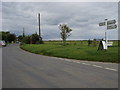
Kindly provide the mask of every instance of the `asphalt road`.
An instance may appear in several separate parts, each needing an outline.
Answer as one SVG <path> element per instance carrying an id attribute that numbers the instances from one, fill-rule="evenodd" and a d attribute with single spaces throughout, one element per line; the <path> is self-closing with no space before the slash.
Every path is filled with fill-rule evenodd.
<path id="1" fill-rule="evenodd" d="M 102 63 L 86 61 L 82 61 L 66 59 L 51 57 L 33 54 L 22 50 L 23 49 L 20 49 L 18 45 L 14 44 L 12 44 L 5 47 L 3 49 L 3 55 L 2 53 L 3 59 L 3 73 L 2 87 L 5 88 L 118 88 L 118 73 L 117 64 L 107 63 Z"/>

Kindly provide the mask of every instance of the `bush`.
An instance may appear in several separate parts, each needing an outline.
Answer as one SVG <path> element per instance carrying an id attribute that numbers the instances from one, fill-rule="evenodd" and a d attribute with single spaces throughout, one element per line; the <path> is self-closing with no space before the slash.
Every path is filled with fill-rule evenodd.
<path id="1" fill-rule="evenodd" d="M 35 45 L 36 44 L 44 44 L 44 42 L 42 41 L 36 41 Z"/>
<path id="2" fill-rule="evenodd" d="M 31 36 L 32 44 L 36 44 L 36 41 L 38 44 L 39 38 L 38 34 L 32 34 Z"/>
<path id="3" fill-rule="evenodd" d="M 27 36 L 23 37 L 22 43 L 29 44 L 30 42 L 30 36 Z"/>
<path id="4" fill-rule="evenodd" d="M 26 43 L 22 42 L 21 41 L 20 45 L 24 45 Z"/>

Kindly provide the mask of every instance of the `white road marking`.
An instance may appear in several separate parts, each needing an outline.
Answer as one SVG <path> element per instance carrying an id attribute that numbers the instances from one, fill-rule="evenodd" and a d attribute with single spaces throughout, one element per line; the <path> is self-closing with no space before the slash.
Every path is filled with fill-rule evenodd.
<path id="1" fill-rule="evenodd" d="M 114 71 L 118 71 L 116 69 L 106 68 L 104 69 L 106 69 Z"/>
<path id="2" fill-rule="evenodd" d="M 67 59 L 64 60 L 67 61 L 71 62 L 71 60 Z"/>
<path id="3" fill-rule="evenodd" d="M 87 65 L 92 65 L 87 63 L 82 63 L 82 64 Z"/>
<path id="4" fill-rule="evenodd" d="M 96 65 L 92 65 L 88 63 L 82 63 L 82 64 L 86 65 L 90 65 L 95 67 L 107 69 L 107 70 L 118 71 L 118 70 L 110 68 L 100 66 Z M 58 59 L 71 62 L 77 63 L 81 63 L 78 61 L 75 61 L 67 59 L 59 58 Z"/>
<path id="5" fill-rule="evenodd" d="M 57 59 L 64 60 L 63 58 L 59 58 Z"/>
<path id="6" fill-rule="evenodd" d="M 93 66 L 101 68 L 104 68 L 101 66 L 95 65 L 91 65 Z"/>

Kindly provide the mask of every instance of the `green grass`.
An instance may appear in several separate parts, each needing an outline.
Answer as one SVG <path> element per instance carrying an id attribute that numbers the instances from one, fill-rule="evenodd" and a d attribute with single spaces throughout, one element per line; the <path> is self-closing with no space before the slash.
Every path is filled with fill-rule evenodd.
<path id="1" fill-rule="evenodd" d="M 98 44 L 95 48 L 95 46 L 88 46 L 86 41 L 68 41 L 66 46 L 63 46 L 61 42 L 45 42 L 45 44 L 35 45 L 37 44 L 25 44 L 20 46 L 21 48 L 25 50 L 33 53 L 45 55 L 50 56 L 52 56 L 66 58 L 74 59 L 83 60 L 94 61 L 107 62 L 111 62 L 118 63 L 118 51 L 117 42 L 114 42 L 114 46 L 116 47 L 109 47 L 107 51 L 97 51 L 98 47 Z"/>

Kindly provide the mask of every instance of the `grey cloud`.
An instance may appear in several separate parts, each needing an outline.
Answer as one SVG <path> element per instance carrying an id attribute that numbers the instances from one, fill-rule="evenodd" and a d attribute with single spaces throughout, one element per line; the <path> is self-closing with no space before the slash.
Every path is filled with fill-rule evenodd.
<path id="1" fill-rule="evenodd" d="M 25 27 L 25 30 L 26 34 L 31 34 L 37 31 L 38 33 L 38 23 L 37 18 L 38 20 L 37 14 L 40 13 L 41 13 L 41 29 L 42 35 L 44 39 L 60 39 L 60 31 L 58 28 L 58 24 L 61 23 L 66 23 L 73 29 L 71 37 L 68 39 L 80 39 L 99 38 L 104 38 L 104 32 L 103 27 L 98 27 L 98 23 L 104 21 L 105 18 L 112 19 L 117 19 L 117 3 L 77 3 L 64 3 L 66 2 L 60 3 L 51 2 L 49 3 L 39 2 L 33 3 L 35 2 L 30 3 L 20 2 L 15 3 L 5 2 L 6 3 L 2 3 L 2 9 L 3 19 L 2 17 L 3 23 L 3 30 L 5 30 L 7 29 L 13 32 L 13 30 L 16 34 L 20 35 L 19 34 L 22 30 L 23 27 Z M 112 31 L 108 34 L 110 35 L 109 38 L 112 39 L 117 39 L 117 33 L 116 31 Z M 113 32 L 114 32 L 114 34 L 110 34 Z"/>

